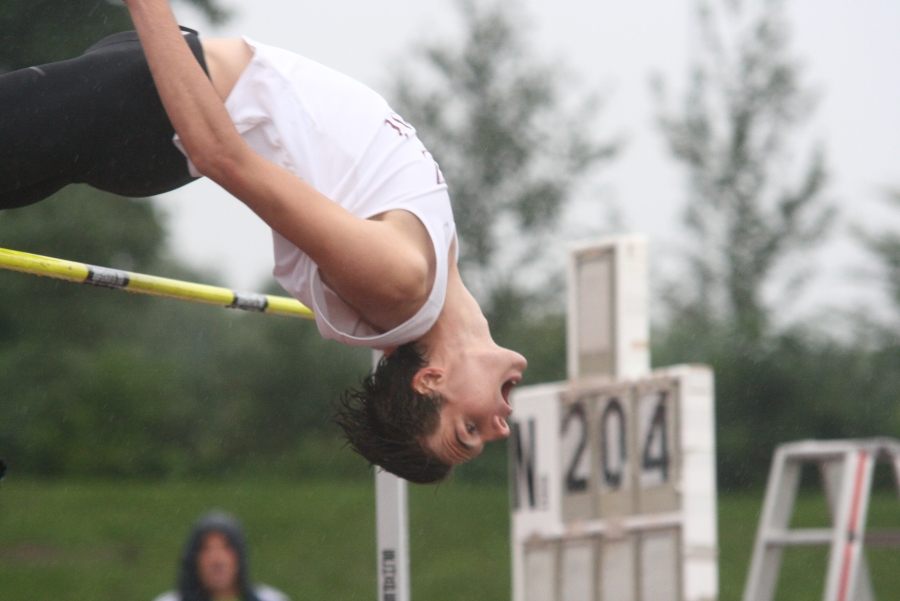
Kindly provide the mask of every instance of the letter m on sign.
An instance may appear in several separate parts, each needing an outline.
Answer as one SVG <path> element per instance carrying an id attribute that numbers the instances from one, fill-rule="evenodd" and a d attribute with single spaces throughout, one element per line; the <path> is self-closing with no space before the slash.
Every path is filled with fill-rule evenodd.
<path id="1" fill-rule="evenodd" d="M 527 499 L 528 508 L 536 508 L 535 471 L 535 420 L 530 418 L 527 422 L 527 434 L 519 421 L 511 423 L 510 442 L 513 462 L 512 477 L 512 485 L 514 497 L 514 508 L 518 509 L 522 507 L 525 499 Z"/>

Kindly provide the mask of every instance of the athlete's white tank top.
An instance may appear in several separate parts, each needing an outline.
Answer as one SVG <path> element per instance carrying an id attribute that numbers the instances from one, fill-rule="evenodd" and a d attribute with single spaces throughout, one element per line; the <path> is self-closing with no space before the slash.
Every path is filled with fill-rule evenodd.
<path id="1" fill-rule="evenodd" d="M 360 218 L 367 218 L 398 208 L 414 214 L 425 226 L 434 245 L 437 266 L 433 288 L 425 305 L 410 320 L 382 334 L 363 321 L 358 314 L 322 282 L 317 265 L 305 253 L 273 230 L 275 265 L 273 274 L 283 288 L 314 311 L 321 336 L 354 345 L 383 349 L 414 341 L 431 329 L 443 306 L 447 286 L 449 253 L 456 233 L 447 188 L 437 164 L 415 135 L 415 129 L 394 113 L 380 95 L 356 81 L 301 56 L 243 38 L 255 51 L 253 59 L 240 77 L 225 104 L 235 126 L 252 149 L 265 158 L 284 167 Z"/>

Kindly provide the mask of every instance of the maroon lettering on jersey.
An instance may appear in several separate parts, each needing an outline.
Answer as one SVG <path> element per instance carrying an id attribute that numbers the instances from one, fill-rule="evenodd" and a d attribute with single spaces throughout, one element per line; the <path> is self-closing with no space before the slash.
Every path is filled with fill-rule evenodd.
<path id="1" fill-rule="evenodd" d="M 413 126 L 403 120 L 400 116 L 395 113 L 391 113 L 391 115 L 385 119 L 385 123 L 397 131 L 398 134 L 404 137 L 409 138 L 411 134 L 415 134 L 415 130 Z"/>

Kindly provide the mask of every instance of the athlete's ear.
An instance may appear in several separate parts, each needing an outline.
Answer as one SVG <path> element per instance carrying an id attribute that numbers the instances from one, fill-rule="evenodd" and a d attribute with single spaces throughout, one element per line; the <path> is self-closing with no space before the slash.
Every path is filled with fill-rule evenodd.
<path id="1" fill-rule="evenodd" d="M 443 380 L 445 373 L 443 368 L 428 365 L 422 368 L 413 376 L 412 383 L 412 387 L 418 394 L 427 395 L 431 393 L 437 392 L 437 388 Z"/>

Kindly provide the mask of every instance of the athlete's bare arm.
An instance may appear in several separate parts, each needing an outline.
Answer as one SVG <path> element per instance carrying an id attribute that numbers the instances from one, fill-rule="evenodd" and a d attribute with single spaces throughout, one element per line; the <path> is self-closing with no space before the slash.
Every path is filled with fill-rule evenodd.
<path id="1" fill-rule="evenodd" d="M 210 69 L 214 82 L 219 69 L 220 82 L 213 87 L 187 46 L 166 0 L 126 0 L 165 109 L 191 160 L 198 170 L 242 201 L 275 230 L 310 256 L 319 267 L 328 284 L 369 323 L 384 330 L 392 329 L 415 314 L 428 297 L 434 277 L 435 263 L 433 246 L 423 225 L 413 215 L 393 210 L 377 219 L 364 220 L 355 216 L 288 171 L 260 157 L 247 146 L 234 127 L 222 101 L 237 80 L 231 61 L 235 60 L 225 43 L 212 51 Z"/>

